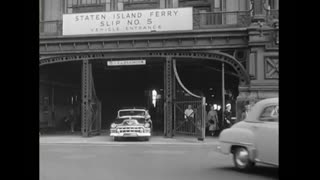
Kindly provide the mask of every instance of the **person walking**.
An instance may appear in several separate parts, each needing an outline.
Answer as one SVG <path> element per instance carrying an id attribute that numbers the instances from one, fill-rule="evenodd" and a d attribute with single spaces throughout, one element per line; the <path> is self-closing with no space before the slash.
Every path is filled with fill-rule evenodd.
<path id="1" fill-rule="evenodd" d="M 248 104 L 244 106 L 244 109 L 241 115 L 241 120 L 244 120 L 248 115 L 249 105 Z"/>
<path id="2" fill-rule="evenodd" d="M 209 127 L 209 132 L 211 136 L 214 136 L 218 129 L 218 115 L 216 111 L 215 110 L 214 106 L 211 106 L 209 113 L 208 111 L 207 119 L 207 123 Z"/>
<path id="3" fill-rule="evenodd" d="M 226 111 L 224 112 L 225 124 L 225 128 L 227 128 L 231 127 L 233 123 L 232 124 L 231 115 L 232 117 L 231 109 L 231 105 L 229 102 L 226 106 Z"/>
<path id="4" fill-rule="evenodd" d="M 71 108 L 68 113 L 68 115 L 66 119 L 66 122 L 68 122 L 70 126 L 70 129 L 71 133 L 74 133 L 74 128 L 76 120 L 76 116 L 75 112 L 73 108 Z"/>

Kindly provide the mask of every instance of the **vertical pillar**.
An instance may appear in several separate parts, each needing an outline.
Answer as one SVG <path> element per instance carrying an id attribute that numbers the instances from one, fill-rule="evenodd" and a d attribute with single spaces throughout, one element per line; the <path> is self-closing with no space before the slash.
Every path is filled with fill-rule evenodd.
<path id="1" fill-rule="evenodd" d="M 222 126 L 223 129 L 224 127 L 224 120 L 225 104 L 225 84 L 224 69 L 224 63 L 222 63 L 222 114 L 221 118 L 222 116 L 222 122 L 221 120 Z"/>
<path id="2" fill-rule="evenodd" d="M 51 98 L 51 120 L 56 126 L 55 116 L 55 112 L 54 97 L 54 87 L 52 84 Z"/>
<path id="3" fill-rule="evenodd" d="M 113 10 L 111 6 L 111 2 L 112 4 L 111 0 L 106 0 L 105 9 L 106 12 L 108 12 L 112 10 Z"/>
<path id="4" fill-rule="evenodd" d="M 160 0 L 160 9 L 162 9 L 166 8 L 166 0 Z"/>
<path id="5" fill-rule="evenodd" d="M 176 128 L 176 103 L 174 103 L 176 100 L 176 78 L 174 74 L 172 76 L 172 94 L 173 110 L 173 132 L 172 136 L 173 136 L 176 134 L 176 130 L 175 132 Z M 175 59 L 171 60 L 175 63 L 176 60 Z"/>
<path id="6" fill-rule="evenodd" d="M 178 8 L 179 6 L 179 0 L 172 0 L 172 8 Z"/>
<path id="7" fill-rule="evenodd" d="M 86 58 L 82 63 L 82 100 L 81 119 L 81 128 L 82 136 L 87 137 L 89 136 L 89 131 L 90 117 L 89 110 L 90 112 L 89 105 L 90 87 L 90 73 L 91 69 L 89 65 L 89 62 Z"/>
<path id="8" fill-rule="evenodd" d="M 206 116 L 206 98 L 204 97 L 202 97 L 202 102 L 201 107 L 202 105 L 201 110 L 202 110 L 201 113 L 201 128 L 200 126 L 201 130 L 200 128 L 201 131 L 199 135 L 198 140 L 199 140 L 203 141 L 205 138 L 205 132 Z"/>
<path id="9" fill-rule="evenodd" d="M 164 111 L 164 116 L 165 128 L 164 126 L 165 132 L 165 136 L 168 137 L 172 137 L 172 117 L 173 113 L 172 108 L 173 108 L 172 103 L 172 78 L 173 80 L 172 71 L 173 71 L 172 66 L 172 57 L 168 56 L 167 58 L 166 56 L 165 66 L 165 70 L 164 68 L 165 74 L 164 82 L 165 86 L 164 93 L 165 94 Z"/>

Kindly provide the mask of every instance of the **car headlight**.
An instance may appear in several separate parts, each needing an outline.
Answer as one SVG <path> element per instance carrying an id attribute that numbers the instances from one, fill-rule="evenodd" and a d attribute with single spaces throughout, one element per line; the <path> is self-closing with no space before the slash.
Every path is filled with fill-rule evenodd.
<path id="1" fill-rule="evenodd" d="M 114 123 L 112 123 L 111 126 L 111 128 L 115 128 L 117 125 Z"/>
<path id="2" fill-rule="evenodd" d="M 149 122 L 148 124 L 147 122 L 144 126 L 145 128 L 149 128 L 150 126 Z"/>

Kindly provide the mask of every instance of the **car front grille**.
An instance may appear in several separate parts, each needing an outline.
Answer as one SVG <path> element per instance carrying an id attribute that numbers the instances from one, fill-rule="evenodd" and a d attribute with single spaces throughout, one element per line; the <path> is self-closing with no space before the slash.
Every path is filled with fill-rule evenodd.
<path id="1" fill-rule="evenodd" d="M 143 131 L 143 127 L 118 127 L 117 129 L 121 130 L 120 131 L 120 133 L 128 133 L 141 132 L 142 129 Z"/>

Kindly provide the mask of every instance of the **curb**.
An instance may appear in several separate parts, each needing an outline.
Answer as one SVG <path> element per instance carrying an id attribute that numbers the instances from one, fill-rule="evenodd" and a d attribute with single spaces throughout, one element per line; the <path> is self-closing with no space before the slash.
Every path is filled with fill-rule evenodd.
<path id="1" fill-rule="evenodd" d="M 59 137 L 40 137 L 39 140 L 39 144 L 78 144 L 99 145 L 215 145 L 219 143 L 217 139 L 211 139 L 207 141 L 206 140 L 202 141 L 199 141 L 195 139 L 182 138 L 174 139 L 173 139 L 152 138 L 148 141 L 114 141 L 110 139 L 106 138 L 93 139 L 79 138 L 69 137 L 71 138 Z"/>
<path id="2" fill-rule="evenodd" d="M 125 143 L 117 142 L 41 142 L 38 144 L 43 145 L 49 145 L 60 144 L 67 145 L 65 144 L 73 145 L 71 144 L 84 145 L 113 145 L 117 146 L 122 145 L 193 145 L 197 146 L 202 145 L 216 145 L 219 143 L 213 143 L 203 142 L 198 143 L 194 142 L 123 142 Z"/>

